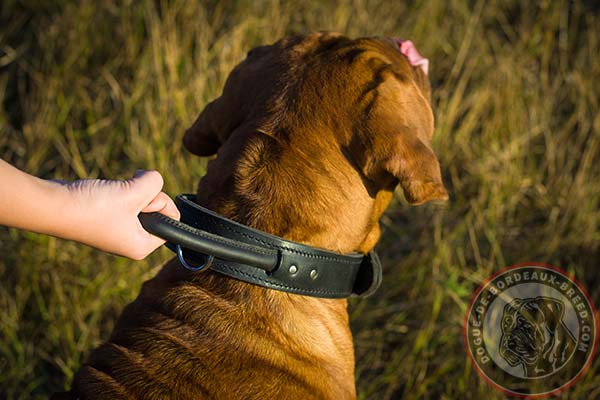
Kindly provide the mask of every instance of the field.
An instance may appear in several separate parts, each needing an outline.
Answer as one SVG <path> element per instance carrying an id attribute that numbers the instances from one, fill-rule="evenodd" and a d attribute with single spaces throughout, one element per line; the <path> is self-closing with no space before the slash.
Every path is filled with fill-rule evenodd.
<path id="1" fill-rule="evenodd" d="M 410 207 L 399 192 L 382 221 L 384 234 L 378 246 L 385 267 L 383 286 L 374 297 L 350 302 L 357 357 L 357 386 L 360 399 L 488 399 L 505 398 L 478 377 L 465 352 L 461 332 L 462 321 L 473 291 L 488 275 L 506 266 L 526 261 L 545 262 L 569 271 L 587 287 L 595 304 L 600 306 L 600 11 L 588 1 L 428 1 L 343 0 L 338 2 L 257 0 L 211 1 L 53 1 L 43 2 L 4 0 L 0 9 L 0 157 L 40 177 L 73 180 L 86 177 L 128 178 L 139 168 L 158 169 L 166 179 L 165 189 L 170 195 L 194 190 L 207 161 L 193 156 L 182 148 L 182 134 L 208 101 L 218 96 L 228 73 L 254 45 L 273 42 L 286 34 L 335 29 L 350 36 L 377 35 L 410 38 L 429 60 L 436 128 L 434 144 L 451 197 L 448 203 Z M 163 247 L 141 263 L 111 256 L 72 242 L 0 227 L 0 399 L 40 399 L 67 386 L 88 352 L 108 335 L 120 310 L 137 295 L 142 282 L 155 274 L 171 254 Z M 600 361 L 596 360 L 587 374 L 563 398 L 600 399 Z"/>

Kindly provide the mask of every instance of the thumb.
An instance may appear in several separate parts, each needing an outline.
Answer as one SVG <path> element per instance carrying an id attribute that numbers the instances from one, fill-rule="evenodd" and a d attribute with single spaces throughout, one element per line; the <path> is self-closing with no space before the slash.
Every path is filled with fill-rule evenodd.
<path id="1" fill-rule="evenodd" d="M 164 182 L 160 172 L 153 170 L 138 170 L 132 179 L 128 180 L 129 186 L 129 190 L 137 201 L 140 208 L 147 206 L 161 191 Z"/>

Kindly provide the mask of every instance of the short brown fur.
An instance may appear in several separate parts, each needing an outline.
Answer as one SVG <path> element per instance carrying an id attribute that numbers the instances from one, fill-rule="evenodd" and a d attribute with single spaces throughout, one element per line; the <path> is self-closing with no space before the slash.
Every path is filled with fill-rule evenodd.
<path id="1" fill-rule="evenodd" d="M 220 97 L 208 105 L 184 137 L 185 148 L 203 157 L 218 153 L 198 187 L 197 203 L 249 226 L 292 240 L 342 253 L 370 251 L 380 236 L 378 221 L 399 183 L 410 203 L 447 198 L 436 157 L 431 149 L 433 121 L 428 80 L 419 68 L 413 68 L 391 40 L 378 38 L 350 39 L 330 32 L 286 38 L 272 45 L 255 48 L 231 74 Z M 109 341 L 96 349 L 74 379 L 71 396 L 83 399 L 257 399 L 274 398 L 297 399 L 355 399 L 353 346 L 345 300 L 319 299 L 274 291 L 235 280 L 213 272 L 193 273 L 183 270 L 176 260 L 170 260 L 156 277 L 145 283 L 138 298 L 126 307 Z"/>

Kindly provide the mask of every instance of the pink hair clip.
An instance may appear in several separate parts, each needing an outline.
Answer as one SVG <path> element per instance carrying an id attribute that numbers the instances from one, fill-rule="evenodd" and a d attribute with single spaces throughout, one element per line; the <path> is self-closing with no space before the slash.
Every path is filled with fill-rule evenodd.
<path id="1" fill-rule="evenodd" d="M 412 41 L 408 40 L 395 39 L 400 49 L 401 53 L 405 55 L 408 59 L 411 65 L 420 67 L 425 74 L 428 75 L 429 61 L 428 59 L 421 56 L 414 45 Z"/>

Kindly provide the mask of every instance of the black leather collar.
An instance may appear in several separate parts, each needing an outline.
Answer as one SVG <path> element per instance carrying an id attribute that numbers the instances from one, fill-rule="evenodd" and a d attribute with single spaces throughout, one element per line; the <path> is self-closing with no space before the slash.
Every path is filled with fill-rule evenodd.
<path id="1" fill-rule="evenodd" d="M 381 282 L 381 266 L 378 256 L 373 251 L 366 255 L 357 253 L 340 254 L 290 241 L 246 226 L 223 217 L 195 203 L 193 195 L 177 195 L 175 202 L 181 213 L 181 221 L 177 221 L 158 213 L 140 214 L 140 220 L 146 230 L 167 240 L 167 246 L 174 251 L 178 250 L 182 263 L 194 264 L 207 262 L 207 254 L 210 255 L 211 269 L 233 278 L 275 290 L 316 297 L 331 298 L 344 298 L 352 296 L 367 296 L 376 291 Z"/>

